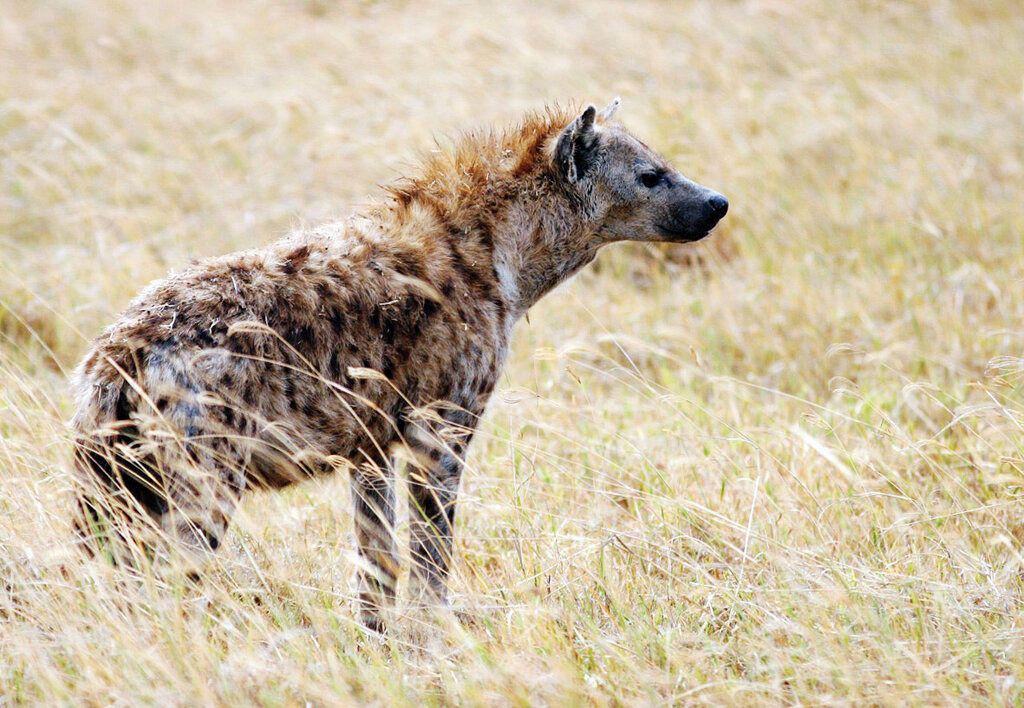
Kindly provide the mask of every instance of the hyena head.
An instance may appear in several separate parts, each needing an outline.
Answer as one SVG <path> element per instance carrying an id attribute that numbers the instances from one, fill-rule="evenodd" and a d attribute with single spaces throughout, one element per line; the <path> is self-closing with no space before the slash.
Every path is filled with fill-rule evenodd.
<path id="1" fill-rule="evenodd" d="M 591 104 L 561 132 L 554 149 L 554 162 L 561 175 L 581 198 L 592 216 L 595 236 L 602 241 L 634 240 L 641 241 L 691 242 L 705 237 L 728 211 L 728 202 L 723 195 L 688 179 L 670 166 L 666 160 L 618 125 L 608 122 L 620 103 L 618 97 L 599 114 Z"/>

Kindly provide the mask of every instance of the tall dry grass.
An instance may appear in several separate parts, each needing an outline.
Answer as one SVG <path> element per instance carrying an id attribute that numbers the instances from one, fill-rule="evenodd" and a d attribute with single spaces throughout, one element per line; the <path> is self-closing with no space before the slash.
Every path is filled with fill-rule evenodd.
<path id="1" fill-rule="evenodd" d="M 1022 457 L 1024 313 L 1024 11 L 1015 0 L 944 2 L 571 2 L 482 4 L 301 0 L 244 3 L 0 1 L 0 703 L 636 703 L 1018 703 L 1024 700 Z M 410 165 L 435 135 L 512 118 L 549 100 L 606 100 L 624 96 L 623 120 L 692 176 L 728 194 L 733 208 L 696 269 L 680 268 L 680 250 L 613 249 L 593 269 L 539 305 L 517 331 L 513 360 L 473 448 L 460 511 L 455 598 L 464 620 L 407 613 L 384 645 L 361 637 L 350 608 L 353 556 L 346 484 L 335 478 L 249 499 L 221 554 L 198 585 L 149 577 L 137 582 L 70 552 L 66 372 L 96 333 L 144 283 L 197 257 L 269 241 L 299 224 L 342 216 Z"/>

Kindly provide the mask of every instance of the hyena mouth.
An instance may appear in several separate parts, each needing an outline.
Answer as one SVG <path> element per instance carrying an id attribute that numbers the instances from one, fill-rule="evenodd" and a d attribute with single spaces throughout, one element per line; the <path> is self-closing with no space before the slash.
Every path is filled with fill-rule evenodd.
<path id="1" fill-rule="evenodd" d="M 710 230 L 693 230 L 689 229 L 681 230 L 672 228 L 659 224 L 655 226 L 663 236 L 667 236 L 669 240 L 683 242 L 691 242 L 698 241 L 706 237 L 710 232 Z"/>

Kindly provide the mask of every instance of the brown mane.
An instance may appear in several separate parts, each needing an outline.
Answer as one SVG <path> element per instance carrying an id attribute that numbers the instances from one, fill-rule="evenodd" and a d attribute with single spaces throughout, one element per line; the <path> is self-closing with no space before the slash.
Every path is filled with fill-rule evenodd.
<path id="1" fill-rule="evenodd" d="M 544 156 L 545 146 L 577 115 L 576 107 L 556 105 L 528 113 L 517 123 L 504 128 L 482 128 L 461 133 L 447 147 L 438 143 L 436 149 L 420 154 L 418 173 L 401 178 L 383 188 L 398 206 L 407 206 L 414 197 L 429 195 L 436 199 L 443 196 L 455 199 L 457 204 L 464 197 L 475 191 L 477 185 L 502 177 L 514 178 L 536 169 Z"/>

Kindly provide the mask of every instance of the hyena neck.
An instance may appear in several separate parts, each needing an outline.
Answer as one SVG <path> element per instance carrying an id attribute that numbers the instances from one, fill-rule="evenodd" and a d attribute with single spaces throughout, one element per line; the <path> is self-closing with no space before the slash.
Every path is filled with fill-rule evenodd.
<path id="1" fill-rule="evenodd" d="M 599 245 L 593 235 L 594 227 L 580 218 L 578 207 L 573 207 L 563 195 L 550 193 L 539 196 L 534 192 L 528 197 L 515 200 L 509 206 L 506 217 L 494 236 L 494 271 L 509 309 L 517 318 L 523 315 L 542 297 L 575 274 L 595 258 Z"/>
<path id="2" fill-rule="evenodd" d="M 501 132 L 479 132 L 466 135 L 449 150 L 441 150 L 426 157 L 418 176 L 402 180 L 388 188 L 398 222 L 415 213 L 430 213 L 436 222 L 440 240 L 457 244 L 461 259 L 477 272 L 474 277 L 493 278 L 513 323 L 544 295 L 593 260 L 599 247 L 592 210 L 584 198 L 570 195 L 552 163 L 550 146 L 576 113 L 566 109 L 553 108 L 541 113 L 528 115 L 520 125 Z"/>

